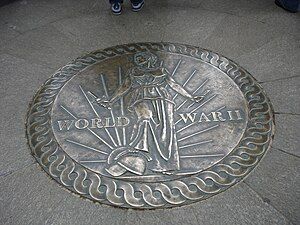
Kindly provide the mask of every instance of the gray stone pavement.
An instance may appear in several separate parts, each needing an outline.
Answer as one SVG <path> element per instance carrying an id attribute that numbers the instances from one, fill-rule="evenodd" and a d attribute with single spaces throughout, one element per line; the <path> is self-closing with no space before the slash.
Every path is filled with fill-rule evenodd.
<path id="1" fill-rule="evenodd" d="M 1 105 L 0 114 L 0 224 L 38 224 L 160 224 L 181 225 L 190 224 L 300 224 L 300 153 L 299 149 L 300 117 L 300 19 L 299 14 L 290 14 L 275 6 L 272 0 L 148 0 L 143 10 L 139 13 L 132 13 L 127 2 L 123 15 L 117 17 L 110 14 L 107 2 L 103 0 L 52 0 L 22 0 L 0 8 L 0 101 Z M 255 170 L 243 181 L 223 193 L 202 202 L 174 209 L 141 211 L 120 209 L 98 204 L 82 199 L 66 191 L 49 178 L 39 167 L 31 155 L 25 139 L 25 118 L 29 102 L 37 89 L 54 71 L 71 60 L 87 52 L 119 44 L 139 41 L 163 41 L 184 43 L 203 47 L 227 56 L 245 68 L 261 83 L 274 106 L 276 126 L 276 134 L 271 148 Z"/>

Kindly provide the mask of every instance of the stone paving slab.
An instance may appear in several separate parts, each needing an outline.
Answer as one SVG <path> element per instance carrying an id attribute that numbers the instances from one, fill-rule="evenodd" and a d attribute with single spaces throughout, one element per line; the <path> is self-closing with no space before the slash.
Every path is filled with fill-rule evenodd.
<path id="1" fill-rule="evenodd" d="M 116 24 L 122 23 L 121 19 L 119 16 L 120 21 L 112 21 L 112 16 L 106 9 L 105 13 L 93 15 L 86 15 L 82 16 L 63 19 L 52 24 L 55 29 L 59 30 L 65 37 L 76 42 L 77 47 L 84 50 L 85 53 L 92 51 L 109 47 L 113 45 L 121 44 L 133 41 L 133 35 L 121 24 L 118 32 L 116 29 Z M 103 21 L 100 24 L 99 21 Z"/>
<path id="2" fill-rule="evenodd" d="M 219 25 L 215 27 L 215 31 L 201 44 L 209 49 L 218 49 L 218 52 L 229 57 L 234 60 L 239 56 L 246 54 L 252 51 L 261 47 L 267 43 L 271 40 L 276 38 L 282 35 L 276 28 L 264 23 L 250 20 L 246 18 L 229 15 L 227 15 L 225 19 Z"/>
<path id="3" fill-rule="evenodd" d="M 167 14 L 160 13 L 161 11 L 152 7 L 147 7 L 143 8 L 143 15 L 141 18 L 138 13 L 132 12 L 130 6 L 127 4 L 124 9 L 123 17 L 118 17 L 112 16 L 110 23 L 114 30 L 114 35 L 119 36 L 125 39 L 123 43 L 133 42 L 152 41 L 161 41 L 166 28 L 166 15 L 170 12 L 166 12 Z M 173 9 L 176 11 L 178 9 Z M 126 39 L 129 38 L 129 40 Z"/>
<path id="4" fill-rule="evenodd" d="M 260 195 L 265 202 L 271 205 L 295 224 L 297 224 L 300 220 L 300 206 L 299 202 L 300 196 L 300 158 L 295 157 L 275 149 L 271 149 L 254 171 L 246 178 L 245 182 L 254 190 Z"/>
<path id="5" fill-rule="evenodd" d="M 244 1 L 214 0 L 207 0 L 201 2 L 201 7 L 207 10 L 213 11 L 224 12 L 228 14 L 235 15 L 242 17 L 253 13 L 256 14 L 260 12 L 264 12 L 267 9 L 273 6 L 273 2 L 271 1 L 264 1 L 258 0 Z"/>
<path id="6" fill-rule="evenodd" d="M 108 5 L 106 1 L 90 0 L 81 1 L 67 0 L 62 1 L 56 0 L 51 1 L 43 0 L 22 0 L 20 1 L 16 1 L 12 4 L 9 4 L 1 8 L 0 21 L 0 26 L 4 25 L 6 27 L 14 27 L 15 30 L 21 33 L 36 29 L 51 23 L 59 20 L 63 18 L 70 17 L 77 15 L 82 15 L 93 12 L 98 12 L 100 8 Z"/>
<path id="7" fill-rule="evenodd" d="M 132 12 L 129 5 L 125 4 L 123 13 L 121 17 L 112 16 L 104 8 L 102 14 L 96 15 L 87 15 L 80 18 L 72 18 L 59 21 L 54 24 L 60 31 L 67 33 L 70 29 L 80 40 L 84 46 L 92 47 L 90 43 L 103 46 L 103 45 L 108 46 L 114 44 L 134 42 L 143 42 L 147 41 L 156 42 L 162 41 L 194 44 L 198 44 L 209 36 L 213 32 L 216 25 L 220 23 L 225 16 L 225 14 L 210 12 L 197 8 L 190 8 L 186 9 L 181 7 L 173 7 L 177 4 L 170 4 L 171 10 L 168 3 L 164 4 L 158 2 L 148 2 L 151 4 L 160 8 L 147 7 L 144 8 L 142 17 L 137 13 Z M 187 24 L 185 20 L 181 20 L 185 17 L 194 18 Z M 99 33 L 95 32 L 95 30 L 102 33 L 103 39 L 99 39 Z M 99 20 L 103 21 L 103 25 L 98 23 Z M 162 4 L 163 6 L 159 7 Z"/>
<path id="8" fill-rule="evenodd" d="M 2 81 L 6 81 L 0 83 L 0 91 L 1 109 L 0 124 L 1 128 L 0 137 L 1 142 L 0 146 L 0 176 L 4 176 L 9 174 L 14 171 L 34 162 L 34 160 L 27 145 L 27 140 L 25 136 L 25 123 L 28 106 L 35 92 L 50 74 L 51 70 L 42 66 L 34 64 L 30 64 L 24 60 L 3 53 L 0 57 L 0 63 L 1 67 L 0 74 Z"/>
<path id="9" fill-rule="evenodd" d="M 297 156 L 300 157 L 300 150 L 299 148 L 300 144 L 300 140 L 299 136 L 300 132 L 300 115 L 278 114 L 276 116 L 276 137 L 273 142 L 272 146 L 275 148 L 285 151 L 289 153 Z"/>
<path id="10" fill-rule="evenodd" d="M 202 224 L 256 224 L 289 224 L 288 220 L 282 219 L 282 215 L 259 198 L 254 191 L 252 191 L 246 184 L 240 184 L 229 190 L 208 200 L 194 204 L 190 206 L 180 208 L 171 210 L 165 210 L 163 218 L 158 216 L 157 223 L 153 222 L 149 224 L 166 224 L 170 225 L 175 224 L 191 224 L 195 225 Z M 147 220 L 151 221 L 152 213 L 132 212 L 133 217 L 128 224 L 133 224 L 137 216 L 139 223 L 137 224 L 144 224 L 146 219 Z M 270 215 L 275 213 L 274 217 Z"/>
<path id="11" fill-rule="evenodd" d="M 0 209 L 1 207 L 0 220 L 1 224 L 21 225 L 26 224 L 38 225 L 43 224 L 85 224 L 83 223 L 92 224 L 87 221 L 93 221 L 93 224 L 102 224 L 103 220 L 107 224 L 120 224 L 126 212 L 124 211 L 110 207 L 104 207 L 84 200 L 66 191 L 44 173 L 39 166 L 36 164 L 27 168 L 1 180 L 1 196 Z"/>
<path id="12" fill-rule="evenodd" d="M 72 60 L 82 53 L 83 49 L 79 47 L 75 40 L 70 39 L 61 32 L 54 27 L 50 25 L 39 28 L 20 36 L 12 40 L 9 45 L 5 45 L 1 50 L 7 53 L 26 60 L 31 63 L 35 63 L 40 64 L 46 66 L 55 70 Z"/>
<path id="13" fill-rule="evenodd" d="M 202 42 L 214 35 L 216 27 L 217 27 L 224 22 L 222 21 L 226 18 L 226 14 L 208 11 L 198 8 L 194 9 L 182 8 L 177 9 L 175 13 L 174 12 L 170 12 L 168 8 L 164 8 L 160 10 L 160 13 L 166 13 L 165 20 L 164 20 L 167 25 L 164 29 L 163 37 L 163 41 L 169 42 L 180 43 L 185 43 L 198 46 L 205 47 Z M 194 18 L 188 23 L 181 18 L 186 18 L 190 17 Z"/>
<path id="14" fill-rule="evenodd" d="M 300 18 L 299 13 L 290 13 L 281 8 L 276 5 L 275 5 L 273 1 L 269 1 L 270 5 L 269 7 L 263 8 L 263 10 L 251 11 L 242 15 L 244 17 L 250 19 L 255 19 L 264 23 L 266 23 L 274 27 L 283 33 L 299 36 L 299 30 Z"/>
<path id="15" fill-rule="evenodd" d="M 290 13 L 286 11 L 274 4 L 274 1 L 264 1 L 258 0 L 244 1 L 216 0 L 210 0 L 206 1 L 202 1 L 200 4 L 200 7 L 205 10 L 217 12 L 224 13 L 237 16 L 242 17 L 248 20 L 255 20 L 258 22 L 265 23 L 272 27 L 276 27 L 276 29 L 282 33 L 288 33 L 294 35 L 299 33 L 300 16 L 296 13 Z"/>
<path id="16" fill-rule="evenodd" d="M 159 9 L 163 7 L 165 7 L 174 10 L 174 8 L 180 8 L 191 9 L 200 8 L 202 4 L 205 0 L 200 0 L 196 1 L 192 0 L 168 0 L 160 1 L 152 0 L 148 0 L 146 3 L 155 9 Z"/>
<path id="17" fill-rule="evenodd" d="M 238 62 L 252 74 L 259 82 L 271 81 L 288 78 L 296 76 L 300 76 L 300 53 L 299 49 L 300 45 L 300 39 L 293 35 L 284 35 L 272 40 L 261 47 L 249 53 L 238 57 Z"/>
<path id="18" fill-rule="evenodd" d="M 204 224 L 271 224 L 289 224 L 289 221 L 271 206 L 262 201 L 262 199 L 245 184 L 240 184 L 221 194 L 208 200 L 194 204 L 189 206 L 162 210 L 150 210 L 144 211 L 120 209 L 94 203 L 90 201 L 84 200 L 66 191 L 52 180 L 35 164 L 21 171 L 18 171 L 11 175 L 1 180 L 0 205 L 1 210 L 0 217 L 1 223 L 9 225 L 28 224 L 36 225 L 45 224 L 99 224 L 103 225 L 132 224 L 147 224 L 151 225 L 162 224 L 174 225 L 175 224 L 182 225 L 189 224 L 193 225 Z"/>
<path id="19" fill-rule="evenodd" d="M 0 32 L 1 36 L 0 41 L 0 46 L 3 46 L 11 40 L 19 35 L 20 35 L 19 32 L 16 31 L 14 26 L 1 26 L 0 24 Z"/>
<path id="20" fill-rule="evenodd" d="M 293 77 L 289 79 L 283 79 L 270 82 L 264 82 L 262 85 L 268 96 L 270 98 L 274 108 L 275 113 L 292 114 L 298 114 L 299 116 L 300 110 L 300 106 L 299 101 L 300 91 L 299 86 L 300 88 L 300 76 L 296 76 L 298 77 Z"/>
<path id="21" fill-rule="evenodd" d="M 299 202 L 299 122 L 299 29 L 300 19 L 299 14 L 291 14 L 279 8 L 272 1 L 250 0 L 252 1 L 228 0 L 167 0 L 161 1 L 147 0 L 145 7 L 141 13 L 131 13 L 128 1 L 123 15 L 118 17 L 110 15 L 108 1 L 90 0 L 52 0 L 21 0 L 0 8 L 0 75 L 2 79 L 0 86 L 1 115 L 0 126 L 4 128 L 0 133 L 1 146 L 0 153 L 0 224 L 111 224 L 174 224 L 296 224 L 300 221 Z M 272 102 L 276 113 L 276 132 L 272 150 L 268 152 L 257 169 L 247 177 L 245 183 L 240 183 L 227 191 L 203 202 L 180 208 L 147 211 L 125 210 L 97 204 L 79 198 L 67 192 L 53 181 L 37 166 L 26 143 L 24 123 L 28 105 L 35 91 L 56 69 L 86 52 L 123 43 L 145 41 L 160 41 L 179 42 L 204 47 L 225 55 L 243 66 L 261 82 Z"/>

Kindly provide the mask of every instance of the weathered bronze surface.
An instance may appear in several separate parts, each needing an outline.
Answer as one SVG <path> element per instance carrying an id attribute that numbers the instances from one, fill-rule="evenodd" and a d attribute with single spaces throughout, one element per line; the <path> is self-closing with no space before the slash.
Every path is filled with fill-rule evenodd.
<path id="1" fill-rule="evenodd" d="M 38 91 L 29 110 L 27 124 L 27 136 L 34 156 L 46 172 L 58 182 L 70 190 L 92 200 L 116 206 L 132 208 L 159 208 L 183 205 L 208 198 L 225 190 L 239 181 L 251 171 L 257 164 L 270 145 L 274 129 L 272 109 L 270 103 L 261 88 L 250 74 L 228 59 L 210 51 L 190 46 L 166 43 L 140 43 L 118 46 L 88 54 L 73 61 L 56 72 Z"/>

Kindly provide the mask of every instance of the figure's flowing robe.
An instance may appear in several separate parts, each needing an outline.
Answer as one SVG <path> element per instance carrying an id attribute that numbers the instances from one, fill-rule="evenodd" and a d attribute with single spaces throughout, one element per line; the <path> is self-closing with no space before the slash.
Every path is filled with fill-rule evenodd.
<path id="1" fill-rule="evenodd" d="M 174 108 L 175 104 L 172 99 L 172 97 L 166 88 L 167 84 L 167 75 L 163 68 L 153 71 L 142 71 L 137 68 L 131 70 L 129 75 L 131 80 L 133 92 L 130 99 L 128 109 L 136 113 L 137 121 L 133 128 L 130 145 L 137 150 L 149 153 L 152 159 L 149 163 L 148 168 L 153 171 L 170 171 L 179 170 L 179 159 L 175 128 L 174 119 Z"/>

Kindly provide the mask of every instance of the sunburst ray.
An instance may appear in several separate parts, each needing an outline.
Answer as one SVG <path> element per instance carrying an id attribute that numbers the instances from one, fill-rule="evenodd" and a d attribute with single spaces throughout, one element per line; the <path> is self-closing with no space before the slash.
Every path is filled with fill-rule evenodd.
<path id="1" fill-rule="evenodd" d="M 78 146 L 83 147 L 92 151 L 93 151 L 97 152 L 101 154 L 108 155 L 109 153 L 103 151 L 92 147 L 86 145 L 69 139 L 66 139 L 66 141 L 73 144 Z"/>
<path id="2" fill-rule="evenodd" d="M 108 100 L 109 98 L 107 87 L 106 84 L 104 77 L 103 73 L 102 75 L 101 73 L 101 79 L 104 91 L 107 98 Z M 117 127 L 115 126 L 114 128 L 116 135 L 119 146 L 123 145 L 121 143 L 121 142 Z M 113 123 L 115 124 L 116 122 L 115 123 L 115 118 L 114 113 L 112 108 L 109 110 L 112 118 Z"/>
<path id="3" fill-rule="evenodd" d="M 192 93 L 193 95 L 197 93 L 197 91 L 201 89 L 209 80 L 208 77 L 204 82 L 197 87 Z M 183 101 L 176 109 L 177 112 L 188 100 L 189 99 L 187 99 Z"/>
<path id="4" fill-rule="evenodd" d="M 108 161 L 104 160 L 79 160 L 80 163 L 105 163 Z"/>
<path id="5" fill-rule="evenodd" d="M 94 112 L 99 119 L 100 117 L 98 113 L 95 109 L 93 105 L 84 91 L 81 85 L 79 85 L 79 87 L 82 93 L 91 107 Z M 115 141 L 108 129 L 105 126 L 104 129 L 111 141 L 116 148 L 118 146 Z"/>
<path id="6" fill-rule="evenodd" d="M 197 72 L 196 68 L 188 77 L 182 86 L 185 87 L 195 74 Z M 176 93 L 173 98 L 173 102 L 175 100 L 178 95 L 178 93 Z"/>
<path id="7" fill-rule="evenodd" d="M 124 110 L 124 99 L 123 95 L 120 99 L 121 113 L 122 117 L 123 116 L 125 115 Z M 123 145 L 126 146 L 126 129 L 123 125 L 122 129 L 123 137 Z M 119 67 L 119 74 L 118 72 L 119 78 L 119 86 L 123 85 L 122 84 L 122 69 L 123 68 Z"/>
<path id="8" fill-rule="evenodd" d="M 220 153 L 216 154 L 205 154 L 189 155 L 181 155 L 180 157 L 181 159 L 190 158 L 200 158 L 215 157 L 223 157 L 224 155 L 224 153 Z"/>
<path id="9" fill-rule="evenodd" d="M 108 147 L 111 149 L 114 149 L 114 147 L 113 147 L 109 144 L 101 137 L 89 128 L 86 129 L 89 131 L 98 139 Z M 74 115 L 67 109 L 63 106 L 61 105 L 60 105 L 63 110 L 64 110 L 71 116 L 75 119 L 77 120 L 78 118 Z"/>
<path id="10" fill-rule="evenodd" d="M 178 62 L 173 70 L 171 74 L 169 73 L 171 72 L 167 71 L 170 75 L 172 78 L 174 76 L 178 69 L 182 61 L 181 59 L 179 60 L 178 61 Z M 164 86 L 166 87 L 169 85 Z"/>
<path id="11" fill-rule="evenodd" d="M 178 143 L 180 143 L 180 142 L 192 137 L 199 134 L 204 133 L 211 130 L 216 128 L 220 126 L 219 124 L 212 126 L 207 128 L 203 130 L 201 130 L 199 131 L 186 136 L 179 139 L 178 138 Z"/>
<path id="12" fill-rule="evenodd" d="M 195 143 L 189 144 L 181 146 L 179 146 L 179 149 L 182 149 L 195 146 L 209 143 L 213 142 L 213 140 L 204 140 L 206 141 L 202 141 Z"/>

